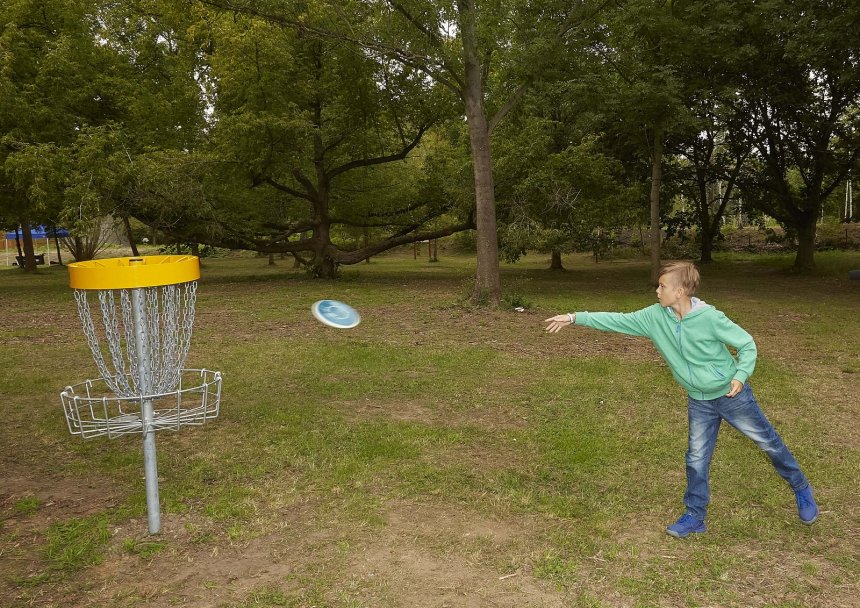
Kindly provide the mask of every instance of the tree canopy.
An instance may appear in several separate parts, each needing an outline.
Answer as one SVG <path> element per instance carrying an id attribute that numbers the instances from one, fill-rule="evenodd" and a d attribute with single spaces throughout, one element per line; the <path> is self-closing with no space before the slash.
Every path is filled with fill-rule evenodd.
<path id="1" fill-rule="evenodd" d="M 498 252 L 512 260 L 529 248 L 558 253 L 584 247 L 598 230 L 652 220 L 652 253 L 659 254 L 659 229 L 677 193 L 693 201 L 705 262 L 725 211 L 737 200 L 774 218 L 798 236 L 797 267 L 814 265 L 815 226 L 825 202 L 845 181 L 860 157 L 860 39 L 857 3 L 774 0 L 759 3 L 635 0 L 624 2 L 533 0 L 389 0 L 371 3 L 352 0 L 201 0 L 190 3 L 150 0 L 119 3 L 96 0 L 10 0 L 0 7 L 0 218 L 6 225 L 59 224 L 82 233 L 97 217 L 136 218 L 180 240 L 294 256 L 316 276 L 335 276 L 340 265 L 356 263 L 398 245 L 477 228 L 478 260 L 474 299 L 499 300 Z"/>

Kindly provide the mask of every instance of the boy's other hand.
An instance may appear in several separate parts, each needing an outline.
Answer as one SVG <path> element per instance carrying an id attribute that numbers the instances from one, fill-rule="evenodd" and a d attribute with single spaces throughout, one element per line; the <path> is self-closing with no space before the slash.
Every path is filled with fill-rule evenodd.
<path id="1" fill-rule="evenodd" d="M 730 390 L 726 396 L 732 398 L 739 394 L 743 388 L 743 384 L 739 381 L 734 378 L 731 382 Z"/>
<path id="2" fill-rule="evenodd" d="M 543 322 L 550 324 L 546 327 L 546 331 L 552 333 L 556 333 L 565 327 L 571 325 L 571 321 L 570 316 L 566 314 L 562 314 L 547 319 Z"/>

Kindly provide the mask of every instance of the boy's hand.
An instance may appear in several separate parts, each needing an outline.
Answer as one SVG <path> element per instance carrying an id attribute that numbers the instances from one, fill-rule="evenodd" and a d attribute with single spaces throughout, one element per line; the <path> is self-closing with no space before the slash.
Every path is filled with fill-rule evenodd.
<path id="1" fill-rule="evenodd" d="M 734 378 L 731 382 L 730 390 L 726 396 L 730 398 L 734 397 L 741 392 L 743 388 L 743 384 L 739 381 Z"/>
<path id="2" fill-rule="evenodd" d="M 572 324 L 571 317 L 567 314 L 562 314 L 547 319 L 543 322 L 549 323 L 545 330 L 551 333 L 556 333 L 563 328 Z"/>

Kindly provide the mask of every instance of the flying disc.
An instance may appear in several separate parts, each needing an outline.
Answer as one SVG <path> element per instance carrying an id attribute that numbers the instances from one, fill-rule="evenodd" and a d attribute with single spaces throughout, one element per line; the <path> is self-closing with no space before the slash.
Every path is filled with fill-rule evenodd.
<path id="1" fill-rule="evenodd" d="M 360 316 L 358 312 L 350 306 L 344 303 L 334 300 L 321 300 L 314 303 L 311 308 L 314 317 L 321 322 L 331 327 L 342 329 L 346 329 L 356 327 L 360 322 Z"/>

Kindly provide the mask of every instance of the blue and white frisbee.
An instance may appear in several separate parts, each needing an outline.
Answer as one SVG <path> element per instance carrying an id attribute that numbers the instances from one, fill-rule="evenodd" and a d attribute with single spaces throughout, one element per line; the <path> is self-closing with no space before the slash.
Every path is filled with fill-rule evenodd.
<path id="1" fill-rule="evenodd" d="M 334 300 L 321 300 L 314 303 L 311 308 L 314 317 L 321 322 L 331 327 L 342 329 L 347 329 L 355 327 L 360 323 L 360 316 L 358 312 L 347 304 Z"/>

